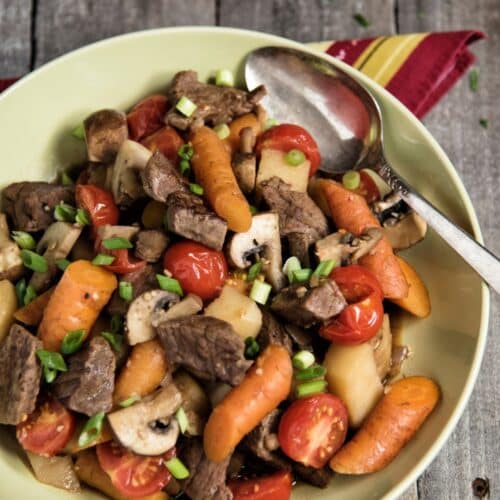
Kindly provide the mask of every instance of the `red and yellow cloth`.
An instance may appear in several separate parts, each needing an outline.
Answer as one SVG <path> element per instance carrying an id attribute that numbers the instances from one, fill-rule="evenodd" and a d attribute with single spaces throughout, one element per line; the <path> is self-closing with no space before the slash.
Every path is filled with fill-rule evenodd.
<path id="1" fill-rule="evenodd" d="M 472 30 L 452 32 L 407 34 L 355 40 L 337 41 L 326 45 L 326 52 L 355 67 L 383 86 L 403 103 L 419 118 L 425 115 L 431 108 L 465 72 L 475 59 L 473 55 L 468 49 L 469 44 L 485 37 L 483 32 Z M 15 79 L 0 80 L 0 92 L 16 81 Z"/>

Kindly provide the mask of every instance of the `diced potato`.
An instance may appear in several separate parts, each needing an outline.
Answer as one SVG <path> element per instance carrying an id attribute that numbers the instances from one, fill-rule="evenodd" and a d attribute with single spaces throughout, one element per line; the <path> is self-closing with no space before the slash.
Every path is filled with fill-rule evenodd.
<path id="1" fill-rule="evenodd" d="M 348 410 L 350 427 L 359 427 L 364 419 L 372 409 L 383 393 L 383 386 L 380 381 L 378 374 L 372 347 L 369 342 L 365 343 L 353 346 L 346 346 L 335 344 L 331 345 L 325 357 L 324 364 L 327 371 L 326 376 L 330 392 L 342 398 Z"/>
<path id="2" fill-rule="evenodd" d="M 385 378 L 391 367 L 392 343 L 392 336 L 390 328 L 389 314 L 384 314 L 382 327 L 375 337 L 372 338 L 370 342 L 374 350 L 373 352 L 378 375 L 381 380 Z"/>
<path id="3" fill-rule="evenodd" d="M 1 299 L 0 308 L 0 341 L 2 341 L 7 335 L 14 320 L 14 314 L 17 308 L 17 297 L 14 285 L 8 280 L 2 280 L 0 283 L 0 295 Z"/>
<path id="4" fill-rule="evenodd" d="M 217 318 L 225 321 L 231 324 L 236 333 L 241 336 L 243 340 L 249 337 L 256 337 L 260 330 L 262 325 L 262 314 L 256 303 L 247 296 L 243 294 L 234 287 L 225 285 L 219 297 L 216 299 L 205 308 L 205 315 Z"/>
<path id="5" fill-rule="evenodd" d="M 80 490 L 80 482 L 75 472 L 72 459 L 68 456 L 60 456 L 46 457 L 27 452 L 27 455 L 33 469 L 35 476 L 40 482 L 66 490 L 75 492 Z"/>
<path id="6" fill-rule="evenodd" d="M 285 152 L 271 149 L 263 149 L 261 152 L 261 158 L 259 164 L 256 183 L 258 187 L 262 182 L 275 176 L 278 177 L 291 186 L 291 189 L 295 191 L 306 192 L 309 178 L 310 163 L 307 159 L 298 166 L 290 166 L 285 159 Z"/>

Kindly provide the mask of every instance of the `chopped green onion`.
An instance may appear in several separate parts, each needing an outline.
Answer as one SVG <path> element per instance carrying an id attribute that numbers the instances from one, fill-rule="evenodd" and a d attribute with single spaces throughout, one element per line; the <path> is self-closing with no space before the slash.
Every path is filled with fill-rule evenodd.
<path id="1" fill-rule="evenodd" d="M 132 283 L 123 281 L 119 283 L 119 297 L 128 302 L 132 300 L 133 296 L 133 287 Z"/>
<path id="2" fill-rule="evenodd" d="M 179 100 L 176 105 L 176 109 L 182 114 L 187 117 L 189 117 L 193 114 L 197 107 L 197 105 L 188 98 L 186 96 L 182 96 Z"/>
<path id="3" fill-rule="evenodd" d="M 184 159 L 188 161 L 192 158 L 194 154 L 194 150 L 191 144 L 187 143 L 181 146 L 178 151 L 178 156 L 182 159 Z"/>
<path id="4" fill-rule="evenodd" d="M 323 380 L 318 380 L 316 381 L 306 382 L 298 385 L 296 389 L 297 397 L 300 398 L 324 392 L 327 386 L 327 382 Z"/>
<path id="5" fill-rule="evenodd" d="M 489 124 L 488 119 L 484 118 L 480 118 L 479 121 L 480 126 L 486 129 L 487 129 Z"/>
<path id="6" fill-rule="evenodd" d="M 57 259 L 55 262 L 57 266 L 60 270 L 64 272 L 69 265 L 70 263 L 70 261 L 66 259 Z"/>
<path id="7" fill-rule="evenodd" d="M 476 92 L 478 88 L 479 80 L 479 73 L 477 69 L 472 69 L 469 74 L 469 86 L 471 91 Z"/>
<path id="8" fill-rule="evenodd" d="M 308 368 L 314 364 L 315 360 L 314 354 L 311 352 L 306 350 L 302 350 L 297 353 L 292 357 L 292 362 L 295 369 L 302 370 Z"/>
<path id="9" fill-rule="evenodd" d="M 75 218 L 75 222 L 82 226 L 90 225 L 91 221 L 89 215 L 86 210 L 79 208 L 78 207 Z"/>
<path id="10" fill-rule="evenodd" d="M 227 124 L 220 124 L 216 126 L 215 125 L 214 130 L 220 139 L 223 140 L 230 136 L 230 130 Z"/>
<path id="11" fill-rule="evenodd" d="M 67 367 L 63 357 L 59 352 L 54 352 L 42 349 L 36 350 L 36 354 L 43 366 L 48 368 L 52 370 L 55 370 L 63 372 L 67 372 Z"/>
<path id="12" fill-rule="evenodd" d="M 255 280 L 261 271 L 262 269 L 262 264 L 259 260 L 258 262 L 254 263 L 250 268 L 247 275 L 247 281 L 251 282 Z"/>
<path id="13" fill-rule="evenodd" d="M 314 270 L 313 275 L 314 276 L 322 277 L 326 277 L 330 275 L 335 266 L 336 262 L 332 259 L 328 259 L 319 263 L 316 269 Z"/>
<path id="14" fill-rule="evenodd" d="M 182 480 L 187 478 L 191 475 L 189 471 L 179 458 L 174 457 L 163 463 L 170 472 L 175 479 Z"/>
<path id="15" fill-rule="evenodd" d="M 33 250 L 36 246 L 36 242 L 34 238 L 29 233 L 22 231 L 11 231 L 12 238 L 17 244 L 21 249 Z"/>
<path id="16" fill-rule="evenodd" d="M 116 352 L 120 352 L 123 344 L 123 336 L 117 333 L 115 333 L 103 331 L 102 333 L 101 331 L 101 336 L 105 338 Z"/>
<path id="17" fill-rule="evenodd" d="M 66 171 L 63 171 L 61 175 L 61 182 L 63 186 L 70 186 L 74 185 L 74 181 Z"/>
<path id="18" fill-rule="evenodd" d="M 303 163 L 306 159 L 305 155 L 301 150 L 297 149 L 292 149 L 285 154 L 285 160 L 289 166 L 297 166 Z"/>
<path id="19" fill-rule="evenodd" d="M 127 249 L 133 248 L 133 246 L 129 239 L 121 237 L 112 237 L 102 241 L 102 244 L 105 248 L 110 250 Z"/>
<path id="20" fill-rule="evenodd" d="M 194 183 L 190 183 L 189 185 L 190 191 L 196 195 L 201 196 L 204 194 L 204 190 L 203 187 L 198 184 Z"/>
<path id="21" fill-rule="evenodd" d="M 261 305 L 265 305 L 269 297 L 272 288 L 270 284 L 259 280 L 254 280 L 250 294 L 250 298 Z"/>
<path id="22" fill-rule="evenodd" d="M 92 264 L 98 266 L 104 266 L 109 265 L 113 263 L 115 259 L 115 256 L 102 254 L 98 254 L 92 261 Z"/>
<path id="23" fill-rule="evenodd" d="M 215 82 L 217 86 L 222 86 L 233 87 L 234 85 L 234 76 L 231 70 L 225 69 L 221 69 L 216 71 Z"/>
<path id="24" fill-rule="evenodd" d="M 278 125 L 280 123 L 274 118 L 269 118 L 265 120 L 263 126 L 263 131 L 265 131 Z"/>
<path id="25" fill-rule="evenodd" d="M 42 256 L 30 250 L 22 250 L 20 253 L 21 258 L 25 267 L 32 270 L 36 272 L 47 272 L 48 266 L 46 259 Z"/>
<path id="26" fill-rule="evenodd" d="M 245 345 L 244 354 L 246 359 L 255 359 L 259 353 L 260 351 L 260 347 L 259 343 L 255 340 L 255 338 L 250 336 L 245 339 Z"/>
<path id="27" fill-rule="evenodd" d="M 319 365 L 313 365 L 296 373 L 296 379 L 299 381 L 306 381 L 322 377 L 326 374 L 326 370 L 323 366 Z"/>
<path id="28" fill-rule="evenodd" d="M 345 187 L 350 190 L 354 190 L 358 188 L 360 184 L 360 176 L 359 172 L 353 170 L 349 170 L 344 174 L 342 178 L 342 182 L 344 186 Z"/>
<path id="29" fill-rule="evenodd" d="M 84 336 L 86 331 L 82 329 L 78 329 L 67 333 L 63 339 L 60 350 L 63 355 L 68 355 L 72 354 L 78 350 L 79 350 L 83 343 Z"/>
<path id="30" fill-rule="evenodd" d="M 297 257 L 293 256 L 287 259 L 283 267 L 283 271 L 287 276 L 290 283 L 292 283 L 293 279 L 293 272 L 301 269 L 301 265 L 300 261 Z"/>
<path id="31" fill-rule="evenodd" d="M 81 140 L 85 139 L 85 129 L 84 124 L 82 121 L 78 126 L 74 128 L 72 132 L 72 136 L 76 138 Z"/>
<path id="32" fill-rule="evenodd" d="M 105 417 L 105 412 L 101 411 L 93 416 L 87 421 L 80 434 L 78 440 L 78 444 L 80 448 L 88 447 L 90 444 L 98 439 L 101 433 L 103 424 Z"/>
<path id="33" fill-rule="evenodd" d="M 312 274 L 312 270 L 308 268 L 303 268 L 305 269 L 294 270 L 292 273 L 293 277 L 292 282 L 301 283 L 308 281 Z"/>
<path id="34" fill-rule="evenodd" d="M 119 405 L 121 407 L 126 408 L 131 406 L 137 402 L 141 399 L 140 396 L 136 395 L 133 395 L 128 398 L 120 402 Z"/>
<path id="35" fill-rule="evenodd" d="M 369 26 L 370 26 L 370 22 L 361 14 L 359 13 L 357 13 L 353 15 L 353 19 L 361 26 L 365 28 Z"/>
<path id="36" fill-rule="evenodd" d="M 179 281 L 175 279 L 161 274 L 157 274 L 156 277 L 159 284 L 160 288 L 166 291 L 174 293 L 180 296 L 183 296 L 183 291 Z"/>
<path id="37" fill-rule="evenodd" d="M 76 208 L 68 204 L 61 202 L 55 207 L 54 212 L 54 217 L 57 221 L 70 222 L 74 222 L 76 214 Z"/>
<path id="38" fill-rule="evenodd" d="M 24 298 L 26 291 L 27 286 L 25 278 L 23 278 L 17 282 L 15 286 L 15 287 L 18 303 L 20 305 L 24 303 Z"/>
<path id="39" fill-rule="evenodd" d="M 188 160 L 184 159 L 182 159 L 179 164 L 180 170 L 182 175 L 186 176 L 189 174 L 191 167 L 190 163 Z"/>
<path id="40" fill-rule="evenodd" d="M 253 205 L 250 205 L 250 211 L 252 215 L 254 215 L 258 213 L 258 209 Z"/>
<path id="41" fill-rule="evenodd" d="M 49 384 L 53 382 L 57 376 L 57 370 L 51 369 L 45 366 L 43 368 L 44 377 L 46 382 Z"/>
<path id="42" fill-rule="evenodd" d="M 110 324 L 111 332 L 114 333 L 120 333 L 123 327 L 123 317 L 118 314 L 114 314 L 111 318 Z"/>
<path id="43" fill-rule="evenodd" d="M 37 292 L 36 291 L 32 285 L 28 285 L 26 288 L 26 291 L 23 299 L 23 303 L 25 306 L 32 302 L 37 296 Z"/>
<path id="44" fill-rule="evenodd" d="M 175 417 L 179 425 L 180 430 L 183 435 L 186 431 L 188 426 L 188 419 L 186 414 L 183 408 L 181 407 L 180 407 L 175 414 Z"/>

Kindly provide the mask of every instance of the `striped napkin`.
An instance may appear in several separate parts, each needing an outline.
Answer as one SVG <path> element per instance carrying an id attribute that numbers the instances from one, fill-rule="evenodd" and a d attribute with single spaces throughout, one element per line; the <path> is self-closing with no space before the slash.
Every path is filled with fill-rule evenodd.
<path id="1" fill-rule="evenodd" d="M 340 59 L 356 68 L 383 86 L 403 103 L 419 118 L 423 117 L 465 72 L 475 59 L 473 55 L 468 49 L 469 44 L 485 37 L 484 33 L 474 30 L 452 32 L 432 33 L 421 33 L 352 40 L 348 40 L 316 44 L 329 54 Z M 16 78 L 0 80 L 0 92 L 15 82 Z"/>

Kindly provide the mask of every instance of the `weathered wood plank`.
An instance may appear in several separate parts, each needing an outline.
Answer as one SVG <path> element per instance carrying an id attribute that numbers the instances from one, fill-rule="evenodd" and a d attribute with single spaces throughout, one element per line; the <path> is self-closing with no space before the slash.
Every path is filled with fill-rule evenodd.
<path id="1" fill-rule="evenodd" d="M 37 49 L 35 65 L 38 66 L 64 53 L 92 42 L 123 33 L 150 28 L 183 25 L 211 25 L 215 23 L 215 0 L 102 0 L 39 0 L 36 31 Z"/>
<path id="2" fill-rule="evenodd" d="M 304 42 L 347 38 L 357 38 L 383 34 L 393 33 L 395 28 L 394 17 L 394 0 L 379 0 L 371 2 L 361 2 L 354 0 L 344 0 L 340 1 L 328 0 L 257 0 L 251 1 L 229 0 L 220 0 L 220 25 L 225 26 L 230 26 L 257 30 L 275 34 Z M 362 27 L 353 19 L 353 15 L 360 13 L 371 23 L 367 28 Z"/>
<path id="3" fill-rule="evenodd" d="M 31 0 L 2 0 L 0 3 L 0 78 L 13 77 L 23 74 L 29 71 L 30 67 L 30 59 L 31 35 L 30 31 L 31 23 Z"/>
<path id="4" fill-rule="evenodd" d="M 407 0 L 399 2 L 399 27 L 402 32 L 459 30 L 470 27 L 487 31 L 488 41 L 478 43 L 471 48 L 477 57 L 476 67 L 480 69 L 480 79 L 479 90 L 475 93 L 470 90 L 467 78 L 462 79 L 428 116 L 424 121 L 426 125 L 447 152 L 462 178 L 476 209 L 487 245 L 498 255 L 500 251 L 500 226 L 496 212 L 492 209 L 497 205 L 500 174 L 497 163 L 500 153 L 500 110 L 497 103 L 500 86 L 500 67 L 494 62 L 500 51 L 500 7 L 497 0 L 475 0 L 447 2 L 436 0 Z M 491 498 L 500 498 L 499 424 L 500 420 L 500 398 L 498 391 L 500 380 L 498 361 L 500 354 L 500 299 L 493 295 L 488 345 L 478 381 L 467 409 L 452 437 L 432 465 L 424 474 L 418 484 L 421 499 L 430 500 L 472 498 L 471 482 L 477 477 L 489 477 L 491 489 Z M 479 124 L 480 118 L 488 118 L 489 128 L 484 130 Z"/>

